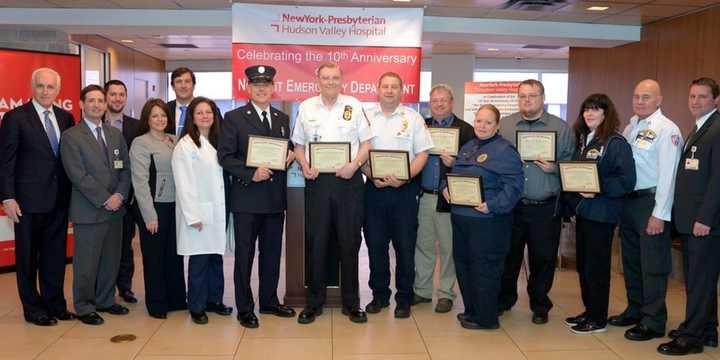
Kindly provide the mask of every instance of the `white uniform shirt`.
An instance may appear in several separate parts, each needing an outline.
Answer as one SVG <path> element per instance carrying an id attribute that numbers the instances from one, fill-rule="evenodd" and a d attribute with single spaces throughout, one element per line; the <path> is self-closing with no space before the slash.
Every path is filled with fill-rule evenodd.
<path id="1" fill-rule="evenodd" d="M 339 94 L 336 103 L 330 108 L 326 107 L 322 101 L 320 95 L 307 99 L 301 103 L 291 139 L 297 145 L 306 146 L 310 142 L 351 142 L 351 158 L 354 159 L 357 155 L 360 143 L 371 139 L 374 135 L 364 114 L 361 103 L 353 97 Z M 305 155 L 308 162 L 310 153 L 306 150 Z"/>
<path id="2" fill-rule="evenodd" d="M 434 145 L 421 115 L 415 111 L 402 105 L 398 106 L 392 114 L 388 117 L 383 113 L 379 104 L 369 111 L 368 115 L 372 130 L 375 135 L 372 139 L 371 144 L 372 149 L 385 150 L 397 150 L 408 151 L 410 163 L 412 162 L 416 154 L 431 149 Z"/>
<path id="3" fill-rule="evenodd" d="M 675 179 L 677 168 L 683 147 L 683 140 L 678 126 L 662 114 L 660 108 L 651 115 L 641 120 L 636 116 L 632 117 L 628 126 L 623 130 L 623 135 L 631 146 L 635 163 L 637 180 L 635 190 L 641 190 L 656 187 L 655 200 L 655 205 L 651 216 L 670 222 L 674 193 Z"/>

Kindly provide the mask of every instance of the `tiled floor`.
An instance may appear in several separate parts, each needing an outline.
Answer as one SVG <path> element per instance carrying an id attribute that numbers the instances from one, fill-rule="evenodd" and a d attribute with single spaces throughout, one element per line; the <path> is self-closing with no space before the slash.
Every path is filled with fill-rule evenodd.
<path id="1" fill-rule="evenodd" d="M 397 320 L 392 317 L 392 309 L 370 316 L 368 324 L 353 324 L 336 309 L 327 312 L 311 325 L 300 325 L 293 319 L 282 319 L 260 314 L 261 328 L 251 330 L 241 327 L 234 317 L 211 315 L 209 324 L 204 326 L 194 325 L 185 312 L 171 313 L 167 320 L 156 320 L 147 316 L 142 299 L 142 269 L 139 256 L 134 287 L 142 302 L 129 306 L 131 313 L 127 316 L 105 316 L 106 324 L 94 327 L 75 322 L 61 322 L 58 326 L 46 328 L 37 327 L 24 322 L 17 296 L 14 273 L 0 274 L 0 359 L 93 359 L 106 360 L 117 359 L 160 360 L 183 359 L 214 360 L 249 359 L 268 360 L 277 359 L 410 360 L 515 359 L 550 360 L 661 359 L 654 349 L 666 338 L 642 343 L 629 342 L 622 337 L 624 329 L 612 328 L 605 334 L 583 336 L 571 334 L 561 320 L 582 310 L 576 272 L 569 270 L 558 271 L 551 296 L 556 305 L 546 326 L 531 324 L 526 295 L 522 294 L 517 306 L 501 318 L 501 329 L 493 331 L 470 331 L 462 329 L 455 319 L 455 314 L 463 309 L 460 302 L 451 314 L 436 314 L 429 303 L 414 308 L 411 319 Z M 685 296 L 680 283 L 671 280 L 668 302 L 670 319 L 669 328 L 675 327 L 683 317 Z M 620 312 L 625 306 L 623 277 L 613 274 L 610 313 Z M 225 303 L 233 306 L 232 281 L 232 257 L 226 257 L 225 269 L 226 279 Z M 128 333 L 137 335 L 134 342 L 117 344 L 109 341 L 111 336 Z M 362 303 L 371 300 L 366 271 L 361 276 Z M 720 350 L 707 348 L 705 353 L 690 357 L 696 359 L 720 359 Z M 70 298 L 71 269 L 68 265 L 66 293 Z M 367 256 L 362 256 L 360 269 L 367 269 Z M 519 288 L 524 289 L 524 280 L 520 280 Z"/>

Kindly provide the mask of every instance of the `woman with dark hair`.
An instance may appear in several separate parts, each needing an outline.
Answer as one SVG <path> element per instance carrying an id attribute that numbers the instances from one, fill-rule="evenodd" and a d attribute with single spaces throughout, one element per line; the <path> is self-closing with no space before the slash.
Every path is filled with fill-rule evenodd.
<path id="1" fill-rule="evenodd" d="M 224 288 L 223 261 L 222 257 L 226 248 L 226 217 L 223 169 L 219 165 L 216 150 L 219 127 L 217 108 L 211 100 L 199 96 L 190 102 L 182 135 L 175 148 L 172 158 L 172 167 L 176 185 L 177 197 L 176 218 L 178 254 L 189 256 L 188 275 L 188 307 L 193 321 L 198 324 L 208 323 L 207 311 L 226 316 L 232 314 L 232 308 L 225 306 L 222 302 Z"/>
<path id="2" fill-rule="evenodd" d="M 517 151 L 511 143 L 498 134 L 500 117 L 498 109 L 492 105 L 483 105 L 476 112 L 474 122 L 475 138 L 461 147 L 452 169 L 452 173 L 481 177 L 484 193 L 484 202 L 476 207 L 452 205 L 451 218 L 453 233 L 453 257 L 455 264 L 457 277 L 465 308 L 465 312 L 458 315 L 461 326 L 468 329 L 498 329 L 498 298 L 505 260 L 510 247 L 512 220 L 512 211 L 522 194 L 524 185 L 523 164 Z M 443 195 L 449 201 L 448 188 L 443 184 Z"/>
<path id="3" fill-rule="evenodd" d="M 576 249 L 577 263 L 582 299 L 586 309 L 581 315 L 567 318 L 565 322 L 575 334 L 584 334 L 603 332 L 607 330 L 607 323 L 610 283 L 611 247 L 615 228 L 619 221 L 622 211 L 623 198 L 634 189 L 636 178 L 634 161 L 631 148 L 622 135 L 617 132 L 620 124 L 617 112 L 610 98 L 604 94 L 592 94 L 583 103 L 574 126 L 576 145 L 575 160 L 597 162 L 601 193 L 565 193 L 566 203 L 576 221 Z"/>
<path id="4" fill-rule="evenodd" d="M 134 139 L 130 151 L 132 178 L 136 201 L 142 216 L 142 222 L 139 227 L 139 233 L 143 264 L 146 306 L 150 316 L 165 320 L 168 311 L 187 309 L 185 286 L 183 257 L 177 254 L 175 220 L 175 186 L 172 173 L 171 160 L 175 143 L 175 137 L 165 133 L 169 126 L 168 116 L 169 110 L 166 104 L 160 99 L 149 99 L 142 109 L 138 131 L 139 136 Z"/>

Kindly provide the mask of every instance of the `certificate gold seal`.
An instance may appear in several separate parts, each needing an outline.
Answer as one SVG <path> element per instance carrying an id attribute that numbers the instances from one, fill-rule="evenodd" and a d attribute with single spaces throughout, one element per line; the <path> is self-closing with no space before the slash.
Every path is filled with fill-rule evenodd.
<path id="1" fill-rule="evenodd" d="M 353 112 L 352 106 L 348 105 L 347 104 L 344 108 L 343 115 L 343 119 L 346 121 L 350 121 L 352 117 L 352 110 Z"/>
<path id="2" fill-rule="evenodd" d="M 478 156 L 476 160 L 477 160 L 478 163 L 482 163 L 487 160 L 488 156 L 487 154 L 483 153 Z"/>

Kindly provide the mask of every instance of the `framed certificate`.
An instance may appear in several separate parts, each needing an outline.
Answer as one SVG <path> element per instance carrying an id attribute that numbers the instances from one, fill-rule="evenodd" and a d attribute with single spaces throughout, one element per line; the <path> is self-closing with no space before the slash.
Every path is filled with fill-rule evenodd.
<path id="1" fill-rule="evenodd" d="M 558 163 L 559 167 L 562 190 L 566 192 L 600 193 L 601 192 L 598 168 L 598 163 L 595 161 L 561 161 Z"/>
<path id="2" fill-rule="evenodd" d="M 399 180 L 410 180 L 409 152 L 405 151 L 383 150 L 369 150 L 369 157 L 372 179 L 382 179 L 388 176 L 394 176 Z"/>
<path id="3" fill-rule="evenodd" d="M 246 163 L 246 167 L 265 167 L 274 170 L 286 171 L 286 162 L 288 154 L 288 139 L 250 135 L 248 139 L 248 145 Z"/>
<path id="4" fill-rule="evenodd" d="M 334 173 L 340 168 L 351 161 L 351 146 L 350 142 L 310 142 L 308 146 L 310 163 L 310 167 L 317 168 L 320 173 Z"/>
<path id="5" fill-rule="evenodd" d="M 455 174 L 447 174 L 447 178 L 448 190 L 450 199 L 449 203 L 453 205 L 470 206 L 474 207 L 478 206 L 484 202 L 484 195 L 482 178 L 478 176 L 474 176 Z"/>
<path id="6" fill-rule="evenodd" d="M 554 131 L 516 131 L 516 139 L 517 149 L 523 161 L 533 161 L 542 159 L 546 161 L 555 162 L 556 160 L 556 141 L 557 133 Z"/>
<path id="7" fill-rule="evenodd" d="M 429 154 L 442 155 L 443 150 L 450 155 L 456 156 L 458 152 L 459 148 L 460 129 L 456 127 L 427 127 L 433 142 L 434 147 L 429 150 Z"/>

